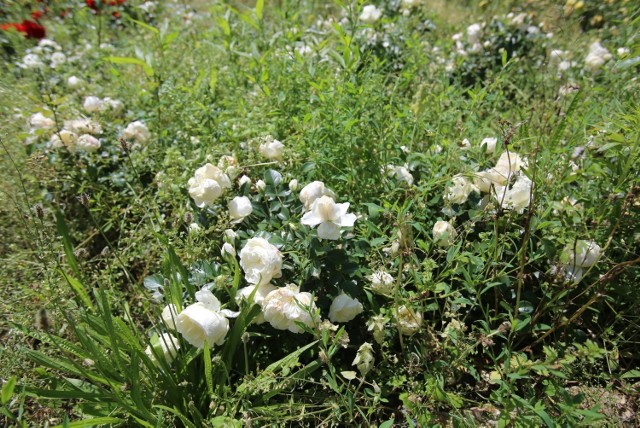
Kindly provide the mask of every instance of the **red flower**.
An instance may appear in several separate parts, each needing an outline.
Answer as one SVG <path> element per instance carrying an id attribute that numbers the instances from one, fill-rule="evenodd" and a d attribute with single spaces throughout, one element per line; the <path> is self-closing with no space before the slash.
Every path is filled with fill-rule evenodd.
<path id="1" fill-rule="evenodd" d="M 39 10 L 33 10 L 31 14 L 33 19 L 37 21 L 38 20 L 44 15 L 44 12 Z"/>
<path id="2" fill-rule="evenodd" d="M 46 35 L 46 29 L 41 25 L 35 22 L 28 20 L 23 20 L 23 22 L 19 24 L 17 23 L 11 23 L 3 24 L 0 28 L 5 31 L 14 28 L 19 32 L 24 33 L 25 37 L 39 39 L 43 39 Z"/>

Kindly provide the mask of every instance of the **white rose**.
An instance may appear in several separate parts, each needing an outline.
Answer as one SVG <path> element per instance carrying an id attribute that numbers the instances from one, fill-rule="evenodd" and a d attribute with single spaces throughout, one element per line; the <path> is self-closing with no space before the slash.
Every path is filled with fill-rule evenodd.
<path id="1" fill-rule="evenodd" d="M 319 225 L 317 234 L 320 239 L 336 240 L 340 238 L 340 227 L 350 227 L 354 225 L 356 218 L 355 214 L 347 213 L 349 207 L 349 203 L 336 204 L 334 200 L 328 196 L 322 196 L 315 201 L 312 206 L 310 211 L 304 214 L 301 220 L 301 224 L 314 227 Z"/>
<path id="2" fill-rule="evenodd" d="M 217 166 L 222 170 L 233 180 L 239 174 L 240 170 L 237 159 L 233 156 L 227 155 L 223 155 L 219 160 Z"/>
<path id="3" fill-rule="evenodd" d="M 253 285 L 249 286 L 239 289 L 235 297 L 236 303 L 239 304 L 244 301 L 249 301 L 253 292 L 253 304 L 262 305 L 265 298 L 269 293 L 278 289 L 279 288 L 269 283 L 256 286 L 258 285 Z"/>
<path id="4" fill-rule="evenodd" d="M 78 140 L 78 135 L 71 131 L 64 129 L 57 134 L 56 134 L 59 138 L 60 142 L 70 150 L 72 151 L 76 149 L 76 147 Z"/>
<path id="5" fill-rule="evenodd" d="M 531 201 L 531 191 L 534 183 L 527 177 L 523 175 L 519 175 L 516 181 L 510 188 L 507 186 L 496 186 L 494 197 L 498 203 L 500 203 L 503 209 L 514 210 L 521 212 L 528 207 Z"/>
<path id="6" fill-rule="evenodd" d="M 443 247 L 447 247 L 452 244 L 457 234 L 455 229 L 449 222 L 445 221 L 437 221 L 434 225 L 432 232 L 434 241 L 438 246 Z"/>
<path id="7" fill-rule="evenodd" d="M 24 56 L 22 62 L 18 65 L 22 68 L 29 69 L 35 68 L 39 68 L 44 66 L 40 58 L 37 54 L 28 54 Z"/>
<path id="8" fill-rule="evenodd" d="M 387 272 L 383 270 L 378 270 L 372 274 L 368 277 L 371 282 L 371 287 L 374 292 L 381 295 L 391 295 L 394 290 L 394 277 Z"/>
<path id="9" fill-rule="evenodd" d="M 127 140 L 135 140 L 137 143 L 142 144 L 146 143 L 150 137 L 150 133 L 146 125 L 141 121 L 135 121 L 127 125 L 123 132 L 122 137 Z"/>
<path id="10" fill-rule="evenodd" d="M 300 292 L 298 287 L 290 285 L 290 286 L 279 288 L 271 292 L 264 298 L 262 306 L 265 320 L 271 324 L 271 326 L 279 330 L 288 330 L 294 333 L 299 333 L 303 331 L 296 323 L 302 323 L 310 327 L 314 327 L 317 309 L 310 293 Z"/>
<path id="11" fill-rule="evenodd" d="M 565 272 L 567 279 L 578 282 L 582 277 L 585 269 L 587 269 L 595 264 L 601 256 L 601 247 L 592 240 L 591 241 L 583 240 L 579 240 L 574 243 L 566 246 L 561 255 L 561 259 L 565 266 Z"/>
<path id="12" fill-rule="evenodd" d="M 461 175 L 457 175 L 452 178 L 453 185 L 448 188 L 446 193 L 444 199 L 450 203 L 455 204 L 461 204 L 466 202 L 469 195 L 473 192 L 478 192 L 478 188 L 470 181 Z"/>
<path id="13" fill-rule="evenodd" d="M 176 329 L 175 319 L 176 320 L 178 313 L 176 306 L 173 304 L 169 304 L 164 307 L 162 312 L 161 317 L 166 327 L 172 330 Z"/>
<path id="14" fill-rule="evenodd" d="M 49 129 L 55 127 L 55 121 L 51 119 L 46 117 L 40 112 L 38 112 L 30 117 L 29 121 L 29 125 L 32 130 L 45 129 Z"/>
<path id="15" fill-rule="evenodd" d="M 238 234 L 234 231 L 231 229 L 227 229 L 224 231 L 225 239 L 226 241 L 230 243 L 234 243 L 237 238 L 238 238 Z"/>
<path id="16" fill-rule="evenodd" d="M 84 84 L 83 80 L 75 76 L 70 76 L 67 80 L 67 86 L 71 89 L 77 89 L 83 86 Z"/>
<path id="17" fill-rule="evenodd" d="M 329 310 L 329 319 L 333 322 L 347 322 L 352 320 L 363 311 L 363 305 L 356 299 L 354 299 L 347 295 L 342 293 L 333 300 Z"/>
<path id="18" fill-rule="evenodd" d="M 50 60 L 51 60 L 50 67 L 52 68 L 56 68 L 65 63 L 66 61 L 66 57 L 63 53 L 59 52 L 56 52 L 51 55 Z"/>
<path id="19" fill-rule="evenodd" d="M 478 44 L 480 43 L 480 39 L 482 36 L 482 27 L 481 25 L 476 23 L 469 26 L 466 31 L 467 35 L 467 39 L 470 44 Z"/>
<path id="20" fill-rule="evenodd" d="M 590 45 L 588 54 L 585 59 L 585 64 L 591 71 L 595 71 L 603 66 L 606 62 L 612 58 L 612 54 L 597 41 Z"/>
<path id="21" fill-rule="evenodd" d="M 229 203 L 228 207 L 230 216 L 232 220 L 231 223 L 233 224 L 242 222 L 244 218 L 248 216 L 252 213 L 253 209 L 251 202 L 249 198 L 245 196 L 239 196 L 233 198 Z"/>
<path id="22" fill-rule="evenodd" d="M 101 111 L 104 109 L 104 105 L 103 101 L 99 98 L 94 96 L 89 96 L 84 99 L 83 107 L 88 113 L 92 113 Z"/>
<path id="23" fill-rule="evenodd" d="M 289 184 L 289 189 L 293 192 L 295 192 L 299 187 L 298 181 L 296 179 L 292 179 Z"/>
<path id="24" fill-rule="evenodd" d="M 494 153 L 496 146 L 497 142 L 497 138 L 484 138 L 481 142 L 481 146 L 486 144 L 486 153 Z"/>
<path id="25" fill-rule="evenodd" d="M 278 249 L 263 238 L 251 238 L 245 245 L 240 252 L 240 265 L 243 269 L 245 273 L 245 278 L 249 284 L 268 284 L 272 279 L 281 277 L 282 255 Z"/>
<path id="26" fill-rule="evenodd" d="M 96 135 L 102 132 L 101 126 L 97 123 L 88 119 L 79 119 L 75 120 L 70 120 L 64 121 L 64 128 L 65 128 L 77 134 L 87 134 Z"/>
<path id="27" fill-rule="evenodd" d="M 206 206 L 210 206 L 223 194 L 224 190 L 231 187 L 230 178 L 214 165 L 208 163 L 202 167 L 197 169 L 193 177 L 189 179 L 188 183 L 189 187 L 189 193 L 198 207 L 202 208 Z"/>
<path id="28" fill-rule="evenodd" d="M 490 192 L 492 186 L 505 186 L 510 180 L 513 175 L 519 172 L 521 168 L 526 167 L 527 163 L 525 159 L 521 158 L 516 152 L 504 152 L 501 155 L 495 167 L 475 174 L 474 183 L 481 192 L 486 193 Z"/>
<path id="29" fill-rule="evenodd" d="M 102 146 L 99 140 L 91 135 L 87 134 L 84 134 L 77 138 L 76 148 L 89 152 L 93 152 L 98 150 Z"/>
<path id="30" fill-rule="evenodd" d="M 260 154 L 268 159 L 277 160 L 282 160 L 282 155 L 284 144 L 277 140 L 273 140 L 271 141 L 267 141 L 259 145 L 259 150 Z"/>
<path id="31" fill-rule="evenodd" d="M 203 349 L 206 342 L 210 347 L 222 344 L 229 329 L 229 323 L 226 317 L 232 316 L 230 312 L 220 310 L 220 303 L 216 297 L 208 290 L 200 290 L 196 295 L 197 302 L 187 307 L 177 316 L 176 325 L 176 329 L 184 337 L 186 341 L 198 348 Z"/>
<path id="32" fill-rule="evenodd" d="M 358 350 L 355 358 L 351 365 L 357 366 L 362 376 L 365 376 L 373 367 L 375 360 L 372 344 L 365 342 L 360 346 Z"/>
<path id="33" fill-rule="evenodd" d="M 199 224 L 195 223 L 191 223 L 189 226 L 189 232 L 192 233 L 196 233 L 201 231 L 202 229 L 202 228 Z"/>
<path id="34" fill-rule="evenodd" d="M 407 307 L 404 305 L 398 308 L 396 318 L 398 330 L 404 335 L 410 336 L 414 334 L 419 331 L 422 323 L 422 318 L 421 314 L 414 312 L 413 309 Z"/>
<path id="35" fill-rule="evenodd" d="M 161 366 L 158 357 L 162 358 L 169 365 L 175 358 L 180 348 L 178 339 L 169 333 L 163 333 L 146 348 L 145 352 L 155 366 Z"/>
<path id="36" fill-rule="evenodd" d="M 360 20 L 365 23 L 371 24 L 375 22 L 380 19 L 382 15 L 382 11 L 374 5 L 365 5 L 362 9 L 362 11 L 359 17 Z"/>
<path id="37" fill-rule="evenodd" d="M 103 99 L 103 101 L 104 105 L 110 109 L 113 113 L 117 114 L 121 112 L 124 108 L 124 105 L 122 101 L 108 97 L 107 97 Z"/>
<path id="38" fill-rule="evenodd" d="M 251 184 L 251 180 L 248 176 L 244 175 L 238 180 L 239 187 L 242 187 L 243 185 L 248 183 L 249 185 Z"/>
<path id="39" fill-rule="evenodd" d="M 304 205 L 305 210 L 309 210 L 311 206 L 316 200 L 322 196 L 328 196 L 334 198 L 335 196 L 332 191 L 325 187 L 324 183 L 320 181 L 315 181 L 305 186 L 300 192 L 299 199 Z"/>
<path id="40" fill-rule="evenodd" d="M 386 169 L 388 175 L 393 177 L 399 181 L 405 181 L 408 185 L 412 185 L 414 181 L 414 178 L 409 171 L 406 165 L 404 166 L 400 166 L 388 165 Z"/>
<path id="41" fill-rule="evenodd" d="M 258 180 L 256 183 L 256 187 L 258 191 L 264 191 L 266 188 L 266 183 L 262 180 Z"/>

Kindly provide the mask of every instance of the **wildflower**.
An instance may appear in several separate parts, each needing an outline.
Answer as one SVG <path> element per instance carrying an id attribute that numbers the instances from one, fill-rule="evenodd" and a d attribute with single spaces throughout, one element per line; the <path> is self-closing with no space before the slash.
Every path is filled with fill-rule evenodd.
<path id="1" fill-rule="evenodd" d="M 325 239 L 336 240 L 340 238 L 340 227 L 352 227 L 356 219 L 355 214 L 348 214 L 349 203 L 336 204 L 332 198 L 328 196 L 323 196 L 315 200 L 310 211 L 304 214 L 301 220 L 302 224 L 312 227 L 318 226 L 318 238 Z"/>
<path id="2" fill-rule="evenodd" d="M 297 323 L 301 323 L 309 327 L 313 327 L 315 323 L 317 309 L 310 293 L 304 292 L 299 292 L 299 288 L 293 285 L 277 289 L 271 292 L 264 298 L 262 306 L 265 320 L 271 324 L 271 326 L 279 330 L 288 330 L 294 333 L 299 333 L 303 331 Z"/>
<path id="3" fill-rule="evenodd" d="M 63 53 L 59 52 L 55 52 L 51 55 L 50 60 L 50 67 L 54 69 L 65 63 L 67 58 L 66 57 Z"/>
<path id="4" fill-rule="evenodd" d="M 365 5 L 362 9 L 359 19 L 363 22 L 368 24 L 372 24 L 381 18 L 383 12 L 374 5 Z"/>
<path id="5" fill-rule="evenodd" d="M 231 187 L 230 178 L 218 168 L 207 162 L 207 164 L 196 170 L 194 177 L 190 178 L 188 182 L 189 188 L 189 193 L 198 207 L 202 208 L 206 206 L 211 206 L 222 194 L 224 190 Z"/>
<path id="6" fill-rule="evenodd" d="M 329 314 L 329 319 L 333 322 L 347 322 L 352 320 L 363 311 L 363 305 L 356 299 L 352 298 L 346 294 L 342 293 L 334 299 L 330 307 Z"/>
<path id="7" fill-rule="evenodd" d="M 272 279 L 281 277 L 282 256 L 279 250 L 265 239 L 257 237 L 249 239 L 240 252 L 240 265 L 245 273 L 245 278 L 249 284 L 268 284 Z"/>
<path id="8" fill-rule="evenodd" d="M 100 98 L 93 96 L 89 96 L 85 98 L 83 105 L 84 109 L 89 113 L 92 113 L 102 111 L 104 107 L 104 103 L 103 102 Z"/>
<path id="9" fill-rule="evenodd" d="M 239 223 L 243 221 L 245 217 L 249 216 L 252 213 L 253 209 L 251 202 L 249 198 L 245 196 L 239 196 L 233 198 L 229 203 L 229 214 L 232 220 L 231 224 Z"/>
<path id="10" fill-rule="evenodd" d="M 443 247 L 447 247 L 451 245 L 456 237 L 457 233 L 455 229 L 449 222 L 445 221 L 438 221 L 434 224 L 432 232 L 434 241 L 438 246 Z"/>
<path id="11" fill-rule="evenodd" d="M 159 366 L 158 357 L 162 358 L 169 365 L 175 358 L 180 347 L 178 340 L 176 337 L 169 333 L 164 333 L 152 339 L 151 344 L 145 350 L 145 352 L 155 366 Z"/>
<path id="12" fill-rule="evenodd" d="M 358 350 L 355 358 L 351 365 L 357 366 L 362 376 L 365 376 L 373 367 L 375 360 L 372 344 L 365 342 L 360 346 Z"/>
<path id="13" fill-rule="evenodd" d="M 469 43 L 473 45 L 479 43 L 483 33 L 482 27 L 481 25 L 476 23 L 469 26 L 466 31 L 467 35 L 467 39 Z"/>
<path id="14" fill-rule="evenodd" d="M 382 315 L 378 315 L 374 316 L 368 321 L 367 326 L 368 331 L 372 331 L 374 339 L 380 346 L 383 342 L 386 323 L 390 320 Z"/>
<path id="15" fill-rule="evenodd" d="M 197 302 L 187 307 L 177 316 L 176 325 L 177 331 L 184 337 L 187 342 L 200 349 L 204 348 L 205 342 L 208 346 L 219 345 L 223 343 L 229 328 L 229 323 L 227 317 L 233 317 L 238 315 L 228 310 L 221 310 L 221 306 L 219 300 L 208 290 L 202 290 L 196 293 L 196 298 Z"/>

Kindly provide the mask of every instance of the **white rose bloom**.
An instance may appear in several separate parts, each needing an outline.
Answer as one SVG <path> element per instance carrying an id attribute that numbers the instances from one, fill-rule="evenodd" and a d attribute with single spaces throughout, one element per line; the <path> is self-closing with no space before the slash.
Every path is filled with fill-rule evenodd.
<path id="1" fill-rule="evenodd" d="M 227 255 L 234 257 L 236 256 L 236 251 L 232 244 L 226 243 L 224 243 L 221 249 L 221 254 L 223 258 Z"/>
<path id="2" fill-rule="evenodd" d="M 123 132 L 122 137 L 127 140 L 135 140 L 137 143 L 142 144 L 146 143 L 150 137 L 150 133 L 147 127 L 143 122 L 138 120 L 131 123 L 127 125 Z"/>
<path id="3" fill-rule="evenodd" d="M 210 347 L 222 344 L 229 329 L 229 323 L 226 317 L 231 317 L 237 315 L 229 311 L 220 309 L 221 307 L 219 300 L 208 290 L 202 290 L 196 293 L 197 302 L 187 307 L 177 316 L 176 325 L 176 329 L 184 337 L 186 341 L 198 348 L 203 349 L 206 342 Z"/>
<path id="4" fill-rule="evenodd" d="M 92 113 L 101 111 L 104 109 L 104 105 L 103 101 L 99 98 L 94 96 L 89 96 L 84 99 L 83 107 L 88 113 Z"/>
<path id="5" fill-rule="evenodd" d="M 531 201 L 531 191 L 534 183 L 527 177 L 523 175 L 519 175 L 514 184 L 509 189 L 509 186 L 495 186 L 495 192 L 494 197 L 498 203 L 500 203 L 503 209 L 514 210 L 521 212 L 528 207 Z"/>
<path id="6" fill-rule="evenodd" d="M 107 97 L 103 99 L 104 106 L 109 107 L 107 108 L 116 114 L 120 113 L 124 108 L 124 105 L 122 101 L 108 97 Z"/>
<path id="7" fill-rule="evenodd" d="M 398 328 L 401 334 L 408 336 L 412 335 L 419 331 L 422 323 L 422 318 L 421 314 L 417 313 L 412 309 L 407 307 L 404 305 L 399 307 L 397 311 L 397 315 L 396 319 Z"/>
<path id="8" fill-rule="evenodd" d="M 362 11 L 359 17 L 360 20 L 365 23 L 372 24 L 381 18 L 383 12 L 374 5 L 366 5 L 362 7 Z"/>
<path id="9" fill-rule="evenodd" d="M 65 146 L 63 142 L 61 140 L 58 134 L 53 134 L 50 139 L 49 142 L 49 146 L 52 148 L 61 148 Z M 25 144 L 32 144 L 29 142 L 25 142 Z M 30 138 L 27 139 L 30 140 Z"/>
<path id="10" fill-rule="evenodd" d="M 565 273 L 568 280 L 578 281 L 582 278 L 585 269 L 587 269 L 592 266 L 598 261 L 602 254 L 601 247 L 592 240 L 591 241 L 583 240 L 579 240 L 574 243 L 566 246 L 561 255 L 561 261 L 563 261 L 565 266 Z"/>
<path id="11" fill-rule="evenodd" d="M 401 166 L 387 165 L 386 171 L 388 175 L 393 177 L 399 181 L 405 181 L 408 185 L 412 185 L 414 181 L 414 178 L 409 171 L 406 165 L 405 166 Z"/>
<path id="12" fill-rule="evenodd" d="M 360 346 L 358 350 L 355 358 L 351 365 L 357 366 L 362 376 L 365 376 L 373 367 L 375 360 L 372 344 L 365 342 Z"/>
<path id="13" fill-rule="evenodd" d="M 446 201 L 452 204 L 461 204 L 466 202 L 469 195 L 473 192 L 479 192 L 478 188 L 470 181 L 461 175 L 457 175 L 452 178 L 453 185 L 448 188 L 444 198 Z"/>
<path id="14" fill-rule="evenodd" d="M 244 218 L 248 216 L 252 213 L 253 209 L 251 202 L 249 198 L 245 196 L 234 197 L 228 204 L 229 214 L 231 218 L 231 223 L 233 224 L 242 222 Z"/>
<path id="15" fill-rule="evenodd" d="M 249 301 L 251 294 L 255 292 L 253 296 L 253 303 L 261 306 L 265 298 L 265 297 L 273 291 L 278 290 L 278 288 L 270 283 L 266 283 L 258 286 L 254 285 L 249 286 L 239 289 L 235 297 L 236 303 L 239 304 L 244 301 Z"/>
<path id="16" fill-rule="evenodd" d="M 347 322 L 352 320 L 363 311 L 363 305 L 356 299 L 352 298 L 343 292 L 333 300 L 329 310 L 329 319 L 333 322 L 339 323 L 342 322 Z"/>
<path id="17" fill-rule="evenodd" d="M 476 23 L 469 26 L 466 31 L 467 35 L 467 39 L 470 44 L 479 44 L 483 33 L 481 25 Z"/>
<path id="18" fill-rule="evenodd" d="M 266 183 L 262 180 L 258 180 L 256 183 L 256 187 L 258 191 L 264 191 L 266 188 Z"/>
<path id="19" fill-rule="evenodd" d="M 263 238 L 250 238 L 240 252 L 240 265 L 244 271 L 247 282 L 251 284 L 268 284 L 272 279 L 281 277 L 282 255 L 278 249 Z"/>
<path id="20" fill-rule="evenodd" d="M 268 159 L 275 160 L 282 160 L 282 153 L 284 146 L 284 144 L 277 140 L 271 140 L 273 141 L 268 141 L 264 143 L 260 144 L 259 149 L 260 154 Z"/>
<path id="21" fill-rule="evenodd" d="M 456 237 L 457 233 L 455 229 L 449 222 L 445 221 L 437 221 L 434 225 L 432 232 L 433 234 L 433 239 L 436 244 L 441 247 L 447 247 L 451 245 Z"/>
<path id="22" fill-rule="evenodd" d="M 89 152 L 95 152 L 102 146 L 99 140 L 93 136 L 88 134 L 84 134 L 79 136 L 76 143 L 76 148 Z"/>
<path id="23" fill-rule="evenodd" d="M 295 192 L 299 187 L 298 181 L 296 179 L 292 179 L 289 183 L 289 189 L 293 192 Z"/>
<path id="24" fill-rule="evenodd" d="M 199 224 L 195 223 L 191 223 L 189 226 L 189 232 L 192 233 L 196 233 L 202 230 L 202 228 Z"/>
<path id="25" fill-rule="evenodd" d="M 60 142 L 70 150 L 72 151 L 76 149 L 76 147 L 78 140 L 78 135 L 71 131 L 64 129 L 57 134 L 56 134 L 59 138 Z"/>
<path id="26" fill-rule="evenodd" d="M 585 64 L 591 71 L 595 71 L 603 66 L 606 62 L 612 58 L 612 54 L 597 41 L 590 45 L 588 54 L 585 59 Z"/>
<path id="27" fill-rule="evenodd" d="M 462 140 L 460 144 L 460 148 L 463 150 L 466 150 L 471 148 L 471 144 L 470 141 L 466 138 Z"/>
<path id="28" fill-rule="evenodd" d="M 156 356 L 162 358 L 170 365 L 177 355 L 177 353 L 180 348 L 178 340 L 176 337 L 169 333 L 164 333 L 158 337 L 157 340 L 146 348 L 145 352 L 155 366 L 161 366 Z"/>
<path id="29" fill-rule="evenodd" d="M 63 53 L 59 52 L 56 52 L 51 55 L 50 60 L 51 60 L 50 67 L 52 68 L 56 68 L 65 63 L 66 61 L 66 57 Z"/>
<path id="30" fill-rule="evenodd" d="M 51 119 L 46 117 L 40 112 L 38 112 L 30 117 L 29 124 L 32 130 L 45 129 L 49 129 L 55 127 L 55 121 Z"/>
<path id="31" fill-rule="evenodd" d="M 210 206 L 223 194 L 224 190 L 231 187 L 230 178 L 214 165 L 208 163 L 197 169 L 193 177 L 189 179 L 188 183 L 189 187 L 189 193 L 198 207 L 202 208 L 206 206 Z"/>
<path id="32" fill-rule="evenodd" d="M 330 190 L 326 188 L 324 183 L 320 181 L 315 181 L 305 186 L 300 192 L 299 199 L 304 205 L 305 210 L 309 210 L 316 199 L 320 198 L 322 196 L 328 196 L 334 198 L 335 194 Z"/>
<path id="33" fill-rule="evenodd" d="M 317 309 L 310 293 L 304 292 L 299 292 L 299 288 L 290 284 L 289 286 L 277 289 L 269 293 L 264 299 L 262 304 L 264 319 L 271 324 L 271 326 L 279 330 L 288 330 L 294 333 L 299 333 L 303 331 L 295 322 L 303 323 L 309 327 L 313 327 L 316 316 Z"/>
<path id="34" fill-rule="evenodd" d="M 312 206 L 310 211 L 304 214 L 301 220 L 301 224 L 313 227 L 318 226 L 318 238 L 323 239 L 336 240 L 340 238 L 340 227 L 350 227 L 354 225 L 356 218 L 355 214 L 346 213 L 349 207 L 349 203 L 336 204 L 334 200 L 328 196 L 322 196 L 315 201 Z"/>
<path id="35" fill-rule="evenodd" d="M 484 138 L 481 142 L 481 146 L 486 144 L 486 152 L 489 153 L 494 153 L 496 146 L 497 142 L 497 138 Z"/>
<path id="36" fill-rule="evenodd" d="M 378 270 L 369 276 L 368 278 L 371 282 L 371 287 L 374 292 L 378 294 L 385 295 L 391 295 L 394 290 L 394 277 L 387 272 L 383 270 Z"/>
<path id="37" fill-rule="evenodd" d="M 480 191 L 486 193 L 490 192 L 491 186 L 505 186 L 510 180 L 513 174 L 518 173 L 521 169 L 527 165 L 526 160 L 522 158 L 515 152 L 504 152 L 501 155 L 495 167 L 475 174 L 474 183 Z"/>
<path id="38" fill-rule="evenodd" d="M 405 7 L 409 7 L 407 8 L 418 6 L 421 4 L 422 0 L 402 0 L 402 5 Z"/>
<path id="39" fill-rule="evenodd" d="M 71 120 L 64 121 L 64 128 L 76 133 L 77 134 L 89 134 L 96 135 L 101 133 L 102 131 L 101 127 L 98 123 L 94 122 L 89 119 L 83 119 Z"/>
<path id="40" fill-rule="evenodd" d="M 367 323 L 367 330 L 372 332 L 374 339 L 377 343 L 381 345 L 384 340 L 384 335 L 386 324 L 389 320 L 389 319 L 381 315 L 377 315 L 372 317 Z"/>
<path id="41" fill-rule="evenodd" d="M 233 180 L 239 174 L 240 170 L 237 159 L 233 156 L 227 155 L 223 155 L 219 160 L 217 166 L 222 170 Z"/>
<path id="42" fill-rule="evenodd" d="M 624 57 L 630 54 L 630 49 L 626 47 L 621 47 L 616 50 L 618 56 L 620 57 Z"/>
<path id="43" fill-rule="evenodd" d="M 71 89 L 77 89 L 83 86 L 84 84 L 83 80 L 75 76 L 70 76 L 67 80 L 67 86 Z"/>
<path id="44" fill-rule="evenodd" d="M 238 183 L 241 188 L 243 185 L 248 183 L 249 185 L 251 184 L 251 180 L 248 176 L 244 175 L 238 180 Z"/>
<path id="45" fill-rule="evenodd" d="M 37 54 L 28 54 L 24 56 L 22 62 L 18 65 L 22 68 L 29 69 L 35 68 L 39 68 L 44 66 L 40 58 Z"/>
<path id="46" fill-rule="evenodd" d="M 162 312 L 161 317 L 166 327 L 175 331 L 176 327 L 175 321 L 178 314 L 176 306 L 173 304 L 169 304 L 164 307 Z"/>

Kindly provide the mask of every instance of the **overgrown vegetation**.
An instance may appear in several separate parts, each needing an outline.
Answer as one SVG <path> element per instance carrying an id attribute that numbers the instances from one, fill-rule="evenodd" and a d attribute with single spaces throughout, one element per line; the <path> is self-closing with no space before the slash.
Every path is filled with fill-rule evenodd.
<path id="1" fill-rule="evenodd" d="M 640 63 L 639 10 L 629 2 L 467 2 L 391 1 L 169 2 L 97 1 L 82 2 L 15 2 L 3 7 L 1 101 L 2 157 L 1 253 L 4 266 L 0 361 L 2 420 L 5 425 L 224 426 L 425 426 L 638 424 L 638 290 L 640 183 L 637 168 L 640 133 L 637 72 Z"/>

